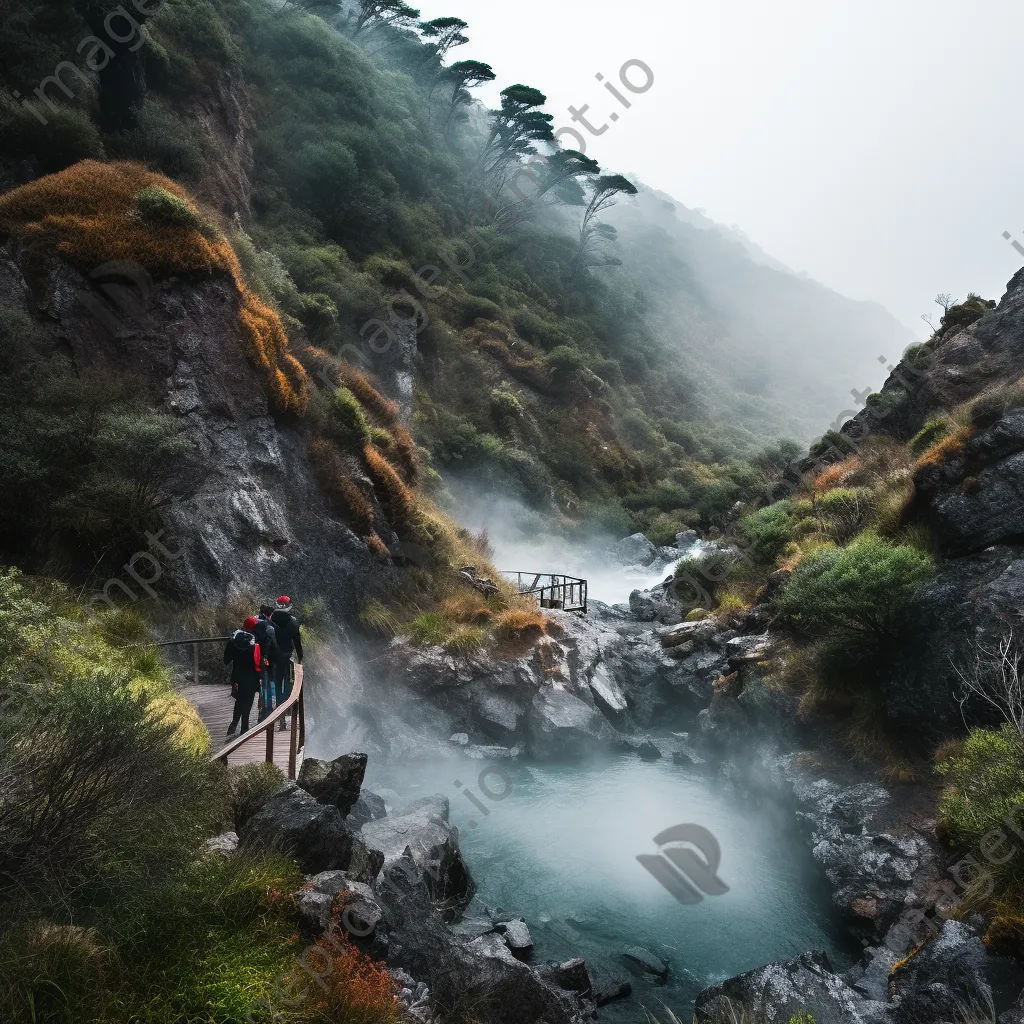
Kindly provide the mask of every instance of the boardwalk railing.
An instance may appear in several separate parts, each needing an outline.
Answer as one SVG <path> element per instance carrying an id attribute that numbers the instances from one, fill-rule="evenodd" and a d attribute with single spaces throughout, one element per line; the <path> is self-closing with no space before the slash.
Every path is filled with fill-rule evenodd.
<path id="1" fill-rule="evenodd" d="M 515 579 L 520 594 L 535 596 L 540 607 L 587 613 L 588 584 L 586 579 L 577 578 L 565 575 L 514 571 L 503 571 L 502 575 L 509 579 Z"/>
<path id="2" fill-rule="evenodd" d="M 294 679 L 289 697 L 253 727 L 213 754 L 211 760 L 220 761 L 227 766 L 229 756 L 244 745 L 251 742 L 261 733 L 266 734 L 265 762 L 274 762 L 275 728 L 279 720 L 293 709 L 289 731 L 288 778 L 295 780 L 298 754 L 304 747 L 305 735 L 303 684 L 303 665 L 293 665 Z M 199 685 L 199 645 L 206 643 L 225 643 L 230 640 L 231 636 L 221 636 L 167 641 L 139 646 L 170 647 L 192 645 L 192 671 L 194 684 Z"/>
<path id="3" fill-rule="evenodd" d="M 294 677 L 291 693 L 289 697 L 254 727 L 213 754 L 210 760 L 219 760 L 227 766 L 229 755 L 245 744 L 251 741 L 262 732 L 266 737 L 265 761 L 273 764 L 276 729 L 276 723 L 293 708 L 289 729 L 288 779 L 295 780 L 298 752 L 304 747 L 305 737 L 303 682 L 303 665 L 293 665 Z"/>

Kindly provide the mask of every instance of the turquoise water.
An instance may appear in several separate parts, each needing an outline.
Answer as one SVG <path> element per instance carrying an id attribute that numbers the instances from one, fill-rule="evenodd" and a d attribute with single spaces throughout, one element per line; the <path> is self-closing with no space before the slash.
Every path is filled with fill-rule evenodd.
<path id="1" fill-rule="evenodd" d="M 602 1007 L 601 1020 L 644 1021 L 642 1004 L 658 1012 L 662 1003 L 686 1020 L 697 992 L 706 985 L 773 960 L 789 958 L 809 949 L 825 949 L 838 967 L 850 963 L 850 949 L 841 937 L 820 875 L 802 841 L 794 834 L 792 812 L 755 808 L 693 770 L 666 762 L 648 763 L 626 756 L 600 764 L 543 766 L 468 760 L 371 766 L 367 784 L 395 789 L 403 800 L 438 792 L 448 795 L 466 861 L 479 889 L 475 903 L 526 918 L 536 945 L 535 960 L 584 956 L 590 961 L 618 961 L 622 948 L 637 943 L 670 962 L 668 983 L 659 986 L 633 978 L 633 1000 Z M 652 836 L 679 823 L 695 823 L 711 831 L 722 849 L 718 874 L 729 891 L 690 905 L 680 905 L 636 859 L 638 854 L 657 852 Z M 469 793 L 488 811 L 485 815 L 465 794 Z"/>

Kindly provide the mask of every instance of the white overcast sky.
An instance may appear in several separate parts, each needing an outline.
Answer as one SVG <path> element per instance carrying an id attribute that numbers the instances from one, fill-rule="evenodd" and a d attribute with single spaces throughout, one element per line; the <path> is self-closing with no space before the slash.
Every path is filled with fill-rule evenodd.
<path id="1" fill-rule="evenodd" d="M 970 289 L 996 299 L 1024 260 L 1001 235 L 1005 229 L 1024 246 L 1024 146 L 1019 109 L 1024 93 L 1024 4 L 1019 0 L 658 0 L 543 0 L 420 0 L 423 16 L 458 15 L 470 23 L 471 43 L 450 53 L 449 60 L 475 58 L 493 65 L 499 81 L 476 95 L 495 106 L 499 89 L 520 81 L 545 91 L 556 126 L 574 126 L 567 108 L 589 103 L 595 127 L 609 122 L 609 130 L 591 141 L 587 152 L 612 170 L 631 173 L 724 224 L 735 224 L 776 258 L 849 296 L 880 301 L 908 326 L 926 335 L 920 314 L 933 311 L 934 294 L 947 291 L 962 299 Z M 644 60 L 655 73 L 654 85 L 625 111 L 594 77 L 599 72 L 613 82 L 628 59 Z M 612 110 L 623 115 L 614 125 L 606 120 Z"/>

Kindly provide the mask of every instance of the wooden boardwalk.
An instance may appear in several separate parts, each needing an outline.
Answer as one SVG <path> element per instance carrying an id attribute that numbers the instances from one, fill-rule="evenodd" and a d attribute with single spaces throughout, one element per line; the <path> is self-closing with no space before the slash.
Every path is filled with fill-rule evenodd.
<path id="1" fill-rule="evenodd" d="M 234 703 L 230 691 L 230 684 L 192 684 L 178 688 L 179 692 L 196 708 L 211 737 L 211 750 L 215 753 L 231 742 L 225 735 L 232 716 Z M 230 766 L 266 761 L 267 735 L 263 732 L 256 733 L 257 704 L 255 700 L 250 718 L 250 732 L 253 737 L 231 752 L 227 760 Z M 290 735 L 288 731 L 274 731 L 274 762 L 287 776 L 288 770 Z M 302 750 L 297 753 L 297 767 L 301 764 Z"/>

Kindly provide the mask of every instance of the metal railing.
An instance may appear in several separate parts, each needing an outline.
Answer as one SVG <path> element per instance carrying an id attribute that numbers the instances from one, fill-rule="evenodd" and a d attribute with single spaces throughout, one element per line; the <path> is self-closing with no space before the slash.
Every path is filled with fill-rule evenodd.
<path id="1" fill-rule="evenodd" d="M 273 763 L 274 757 L 276 723 L 294 707 L 295 711 L 291 718 L 289 733 L 288 777 L 293 781 L 296 777 L 298 752 L 304 748 L 305 736 L 303 681 L 303 665 L 292 665 L 294 675 L 291 692 L 288 698 L 256 725 L 213 754 L 210 759 L 227 765 L 229 755 L 246 743 L 250 742 L 262 732 L 266 733 L 265 761 Z M 232 636 L 222 636 L 176 640 L 129 646 L 157 647 L 192 646 L 192 666 L 193 682 L 199 686 L 199 645 L 206 643 L 226 643 Z"/>
<path id="2" fill-rule="evenodd" d="M 560 574 L 549 574 L 520 571 L 503 571 L 502 575 L 510 580 L 514 577 L 520 594 L 535 596 L 541 608 L 545 608 L 587 613 L 588 584 L 586 579 L 578 578 Z"/>

